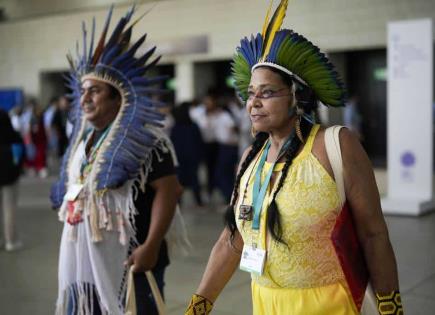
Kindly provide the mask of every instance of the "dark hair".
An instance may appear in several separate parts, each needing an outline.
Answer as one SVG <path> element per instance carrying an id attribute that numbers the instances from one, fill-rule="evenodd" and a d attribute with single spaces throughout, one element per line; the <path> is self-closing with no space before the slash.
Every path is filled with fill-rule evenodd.
<path id="1" fill-rule="evenodd" d="M 291 76 L 275 68 L 271 67 L 266 68 L 279 75 L 285 84 L 291 87 L 291 86 L 295 85 L 295 95 L 298 107 L 303 108 L 304 112 L 308 114 L 316 110 L 318 106 L 318 101 L 317 97 L 311 88 L 307 86 L 300 83 Z"/>
<path id="2" fill-rule="evenodd" d="M 111 99 L 115 99 L 117 98 L 121 99 L 121 95 L 118 89 L 112 85 L 107 83 L 107 84 L 109 88 L 109 95 Z"/>
<path id="3" fill-rule="evenodd" d="M 54 96 L 50 98 L 49 105 L 53 104 L 54 103 L 58 102 L 60 97 L 58 96 Z"/>
<path id="4" fill-rule="evenodd" d="M 177 106 L 172 109 L 172 114 L 175 121 L 175 123 L 185 125 L 190 125 L 193 123 L 190 117 L 189 110 L 191 106 L 191 102 L 184 102 Z"/>
<path id="5" fill-rule="evenodd" d="M 273 195 L 272 200 L 267 210 L 267 227 L 273 238 L 280 243 L 287 245 L 282 238 L 283 233 L 282 228 L 280 214 L 275 200 L 277 195 L 283 186 L 286 177 L 289 169 L 302 143 L 298 137 L 295 137 L 290 146 L 285 153 L 285 163 L 276 189 Z M 241 178 L 250 164 L 254 159 L 268 138 L 268 134 L 260 131 L 256 136 L 250 150 L 245 159 L 240 167 L 240 171 L 237 175 L 231 202 L 225 214 L 224 220 L 231 233 L 231 242 L 234 238 L 235 232 L 237 228 L 234 208 L 239 196 L 239 189 Z M 310 134 L 312 125 L 306 119 L 301 119 L 300 127 L 304 139 Z M 272 68 L 267 68 L 279 74 L 285 83 L 291 87 L 295 84 L 291 77 L 276 69 Z M 307 112 L 311 111 L 312 105 L 317 104 L 315 97 L 312 102 L 309 102 L 310 106 L 303 107 Z M 309 94 L 299 94 L 305 101 L 307 96 L 314 97 L 314 93 Z M 298 93 L 296 93 L 296 100 L 299 101 L 298 97 Z"/>

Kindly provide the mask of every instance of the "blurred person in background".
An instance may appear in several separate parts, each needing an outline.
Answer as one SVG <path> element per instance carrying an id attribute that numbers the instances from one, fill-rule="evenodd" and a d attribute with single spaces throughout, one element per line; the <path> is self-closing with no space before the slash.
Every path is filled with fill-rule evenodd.
<path id="1" fill-rule="evenodd" d="M 173 142 L 179 163 L 177 170 L 177 174 L 181 184 L 185 187 L 192 189 L 197 206 L 203 206 L 203 203 L 201 195 L 201 189 L 198 177 L 198 169 L 203 157 L 204 144 L 202 138 L 199 128 L 196 123 L 193 122 L 189 114 L 191 105 L 191 102 L 184 102 L 172 109 L 172 115 L 174 122 L 170 135 L 171 141 Z"/>
<path id="2" fill-rule="evenodd" d="M 58 152 L 58 145 L 59 147 L 58 139 L 58 135 L 53 126 L 52 127 L 54 117 L 59 105 L 59 97 L 56 96 L 52 98 L 43 113 L 43 121 L 46 135 L 47 139 L 47 168 L 51 171 L 57 168 Z"/>
<path id="3" fill-rule="evenodd" d="M 57 156 L 60 160 L 62 158 L 66 150 L 68 143 L 67 128 L 69 111 L 70 107 L 70 103 L 66 96 L 62 96 L 58 98 L 58 105 L 54 113 L 51 125 L 52 129 L 56 136 L 58 142 L 57 147 Z"/>
<path id="4" fill-rule="evenodd" d="M 214 176 L 217 188 L 219 189 L 223 196 L 226 204 L 230 201 L 231 195 L 234 185 L 238 157 L 239 131 L 240 115 L 237 108 L 231 107 L 227 105 L 223 104 L 216 113 L 215 124 L 215 134 L 218 145 L 218 149 L 215 172 Z"/>
<path id="5" fill-rule="evenodd" d="M 236 95 L 232 95 L 234 96 L 230 98 L 228 107 L 233 114 L 233 117 L 237 117 L 237 129 L 239 138 L 238 143 L 238 161 L 242 156 L 244 151 L 250 146 L 253 141 L 253 136 L 251 128 L 252 126 L 249 114 L 246 110 L 244 105 Z"/>
<path id="6" fill-rule="evenodd" d="M 17 131 L 21 136 L 22 127 L 21 116 L 23 112 L 24 108 L 22 105 L 18 105 L 14 107 L 9 111 L 10 120 L 11 118 L 11 123 L 15 131 Z"/>
<path id="7" fill-rule="evenodd" d="M 21 133 L 24 140 L 26 156 L 25 163 L 25 167 L 29 174 L 32 175 L 36 174 L 42 178 L 46 178 L 48 174 L 46 163 L 46 159 L 47 139 L 45 131 L 42 112 L 36 100 L 37 99 L 30 99 L 27 103 L 25 109 L 20 117 L 21 123 Z"/>
<path id="8" fill-rule="evenodd" d="M 159 109 L 159 110 L 164 116 L 163 126 L 162 128 L 166 135 L 170 136 L 172 128 L 174 124 L 174 120 L 172 115 L 171 112 L 173 108 L 173 106 L 169 105 L 170 106 L 165 106 Z"/>
<path id="9" fill-rule="evenodd" d="M 214 89 L 209 89 L 208 93 L 203 99 L 202 104 L 192 108 L 190 114 L 193 121 L 199 126 L 204 144 L 204 160 L 206 168 L 207 178 L 207 183 L 208 201 L 211 201 L 214 189 L 216 188 L 216 166 L 218 154 L 218 149 L 219 145 L 216 136 L 216 132 L 219 127 L 217 123 L 217 120 L 222 109 L 218 106 L 218 92 Z"/>
<path id="10" fill-rule="evenodd" d="M 0 109 L 0 196 L 0 210 L 3 231 L 2 236 L 4 236 L 4 246 L 7 251 L 13 251 L 21 248 L 22 244 L 18 237 L 15 219 L 17 207 L 18 191 L 18 180 L 22 170 L 22 166 L 24 150 L 22 138 L 18 132 L 14 130 L 9 117 L 7 113 Z M 0 238 L 0 243 L 3 243 L 1 237 Z"/>

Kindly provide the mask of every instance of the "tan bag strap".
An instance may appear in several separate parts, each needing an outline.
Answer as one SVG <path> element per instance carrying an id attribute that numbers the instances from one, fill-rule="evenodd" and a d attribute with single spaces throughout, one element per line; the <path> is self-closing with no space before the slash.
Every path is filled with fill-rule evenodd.
<path id="1" fill-rule="evenodd" d="M 164 315 L 166 314 L 165 309 L 165 305 L 159 289 L 156 282 L 155 278 L 151 271 L 146 271 L 146 276 L 152 292 L 154 297 L 155 302 L 158 310 L 159 315 Z"/>
<path id="2" fill-rule="evenodd" d="M 136 298 L 135 293 L 135 289 L 133 277 L 133 266 L 131 266 L 129 271 L 128 278 L 127 291 L 126 298 L 125 311 L 125 315 L 137 315 Z M 159 315 L 166 315 L 165 306 L 163 299 L 157 284 L 154 276 L 151 271 L 146 271 L 145 273 L 155 301 Z"/>
<path id="3" fill-rule="evenodd" d="M 325 134 L 325 146 L 328 158 L 330 162 L 333 172 L 338 191 L 342 203 L 343 205 L 346 199 L 344 184 L 342 158 L 340 144 L 339 135 L 340 129 L 344 126 L 333 126 L 326 129 Z"/>
<path id="4" fill-rule="evenodd" d="M 131 266 L 128 273 L 127 290 L 126 296 L 125 311 L 125 315 L 137 315 L 136 300 L 135 289 L 133 277 L 133 266 Z"/>

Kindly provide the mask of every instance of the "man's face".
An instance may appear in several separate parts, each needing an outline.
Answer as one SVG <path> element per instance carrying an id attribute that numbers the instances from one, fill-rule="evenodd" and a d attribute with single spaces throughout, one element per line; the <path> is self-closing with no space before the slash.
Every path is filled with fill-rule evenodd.
<path id="1" fill-rule="evenodd" d="M 112 95 L 110 86 L 106 83 L 97 80 L 87 79 L 82 82 L 82 93 L 80 101 L 85 118 L 97 129 L 103 129 L 111 123 L 116 117 L 121 104 L 121 99 L 119 95 Z"/>

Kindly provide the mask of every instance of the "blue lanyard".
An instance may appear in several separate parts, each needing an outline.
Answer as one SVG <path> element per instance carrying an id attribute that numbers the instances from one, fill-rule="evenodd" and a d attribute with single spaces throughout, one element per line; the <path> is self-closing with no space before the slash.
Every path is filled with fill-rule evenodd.
<path id="1" fill-rule="evenodd" d="M 270 142 L 268 141 L 260 159 L 259 164 L 256 171 L 254 183 L 252 197 L 253 195 L 252 201 L 254 213 L 253 221 L 252 225 L 252 229 L 259 230 L 260 226 L 260 216 L 262 211 L 262 207 L 266 193 L 268 187 L 273 173 L 274 168 L 278 160 L 280 155 L 287 150 L 291 143 L 294 137 L 293 133 L 286 141 L 281 149 L 277 159 L 271 166 L 267 174 L 263 183 L 261 183 L 261 176 L 264 165 L 270 148 Z"/>
<path id="2" fill-rule="evenodd" d="M 111 126 L 111 124 L 110 124 L 103 133 L 100 137 L 95 145 L 91 147 L 91 149 L 89 153 L 89 157 L 86 157 L 82 162 L 80 170 L 81 174 L 83 175 L 85 167 L 94 161 L 93 160 L 95 157 L 96 152 L 98 151 L 104 140 L 108 134 L 110 130 Z"/>

